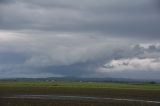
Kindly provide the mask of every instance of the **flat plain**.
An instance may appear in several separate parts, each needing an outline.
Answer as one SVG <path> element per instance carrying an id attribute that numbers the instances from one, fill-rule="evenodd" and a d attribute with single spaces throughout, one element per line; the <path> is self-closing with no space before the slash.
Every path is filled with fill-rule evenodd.
<path id="1" fill-rule="evenodd" d="M 140 83 L 122 83 L 100 82 L 83 82 L 61 81 L 0 81 L 0 106 L 158 106 L 160 105 L 159 100 L 160 102 L 160 84 Z M 33 98 L 28 97 L 24 98 L 23 95 L 28 95 L 33 96 L 37 96 Z M 55 96 L 62 96 L 66 98 L 55 98 Z M 48 96 L 47 98 L 47 99 L 41 96 Z M 48 98 L 48 97 L 52 97 L 50 96 L 54 96 L 54 98 Z M 73 96 L 72 98 L 68 98 L 68 96 Z M 94 98 L 99 98 L 97 99 L 92 99 Z M 79 97 L 81 98 L 76 98 Z"/>

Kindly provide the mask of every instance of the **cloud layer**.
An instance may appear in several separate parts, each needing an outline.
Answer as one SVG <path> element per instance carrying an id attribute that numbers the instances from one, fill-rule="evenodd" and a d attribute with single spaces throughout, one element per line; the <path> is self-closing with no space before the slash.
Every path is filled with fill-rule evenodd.
<path id="1" fill-rule="evenodd" d="M 36 77 L 59 76 L 76 76 L 80 77 L 84 76 L 99 77 L 116 77 L 139 78 L 160 78 L 160 46 L 159 42 L 160 36 L 160 8 L 158 0 L 140 0 L 136 1 L 120 0 L 114 0 L 110 1 L 104 0 L 82 0 L 80 1 L 70 0 L 7 0 L 0 0 L 0 78 L 7 77 Z"/>

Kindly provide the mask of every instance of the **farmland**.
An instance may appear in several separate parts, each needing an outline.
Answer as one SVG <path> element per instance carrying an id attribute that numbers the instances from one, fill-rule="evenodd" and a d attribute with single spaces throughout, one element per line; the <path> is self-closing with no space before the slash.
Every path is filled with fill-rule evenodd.
<path id="1" fill-rule="evenodd" d="M 58 81 L 0 81 L 0 106 L 53 106 L 104 106 L 126 106 L 130 105 L 133 106 L 156 106 L 160 105 L 156 103 L 151 103 L 140 101 L 128 101 L 126 100 L 125 99 L 133 100 L 155 101 L 160 101 L 160 84 L 138 83 L 122 83 L 100 82 L 80 82 Z M 46 99 L 42 98 L 16 98 L 18 97 L 12 98 L 12 97 L 16 95 L 53 95 L 66 96 L 66 99 L 56 98 L 50 98 Z M 113 98 L 111 99 L 98 99 L 96 100 L 88 98 L 89 99 L 75 99 L 71 98 L 67 99 L 67 96 L 74 96 L 87 97 L 108 98 Z M 125 100 L 121 100 L 113 100 L 115 99 L 123 99 Z M 6 97 L 11 97 L 9 98 Z"/>

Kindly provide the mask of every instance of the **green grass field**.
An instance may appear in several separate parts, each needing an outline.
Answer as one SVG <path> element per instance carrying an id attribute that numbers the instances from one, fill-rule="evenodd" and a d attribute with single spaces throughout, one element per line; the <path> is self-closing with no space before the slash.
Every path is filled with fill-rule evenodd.
<path id="1" fill-rule="evenodd" d="M 34 81 L 36 82 L 26 81 L 22 81 L 24 82 L 18 81 L 0 81 L 0 97 L 3 97 L 13 95 L 35 95 L 33 94 L 40 95 L 67 95 L 74 96 L 72 95 L 79 96 L 87 96 L 100 97 L 119 98 L 130 99 L 128 98 L 134 99 L 149 100 L 160 101 L 160 84 L 156 84 L 138 83 L 123 83 L 95 82 L 66 82 L 62 81 L 54 82 Z M 132 102 L 116 101 L 96 101 L 98 102 L 93 101 L 89 101 L 71 100 L 55 100 L 57 101 L 49 100 L 43 100 L 31 99 L 33 100 L 26 99 L 28 100 L 22 99 L 7 99 L 1 98 L 1 102 L 0 100 L 1 105 L 0 106 L 42 106 L 40 105 L 34 105 L 37 104 L 39 100 L 40 101 L 42 102 L 43 106 L 67 106 L 67 102 L 69 106 L 107 106 L 108 103 L 108 106 L 130 106 L 128 105 L 135 106 L 159 106 L 156 104 L 139 103 L 135 102 L 131 103 Z M 82 105 L 77 105 L 80 104 Z"/>
<path id="2" fill-rule="evenodd" d="M 121 89 L 130 89 L 147 90 L 160 90 L 160 84 L 156 84 L 142 83 L 115 83 L 105 82 L 107 83 L 103 82 L 72 82 L 56 81 L 57 82 L 53 81 L 54 82 L 50 81 L 49 82 L 41 81 L 33 81 L 35 82 L 29 81 L 22 81 L 24 82 L 20 81 L 0 81 L 0 87 L 63 87 L 67 88 L 71 87 L 78 88 L 104 88 Z"/>

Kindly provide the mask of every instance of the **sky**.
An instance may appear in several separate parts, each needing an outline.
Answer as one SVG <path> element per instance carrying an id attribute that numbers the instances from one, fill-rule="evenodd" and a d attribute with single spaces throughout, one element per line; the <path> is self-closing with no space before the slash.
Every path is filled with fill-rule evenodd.
<path id="1" fill-rule="evenodd" d="M 105 77 L 122 78 L 145 79 L 160 79 L 160 0 L 0 0 L 0 78 L 31 77 L 70 77 L 68 76 L 77 77 Z"/>

